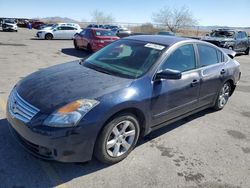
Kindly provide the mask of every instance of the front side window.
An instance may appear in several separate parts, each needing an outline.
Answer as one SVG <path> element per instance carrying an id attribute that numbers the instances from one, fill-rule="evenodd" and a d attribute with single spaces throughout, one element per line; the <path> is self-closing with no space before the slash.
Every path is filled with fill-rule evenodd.
<path id="1" fill-rule="evenodd" d="M 196 65 L 196 60 L 195 55 L 194 48 L 192 44 L 188 44 L 180 47 L 173 52 L 162 65 L 161 68 L 161 70 L 169 69 L 176 70 L 182 72 L 190 70 L 195 69 Z"/>
<path id="2" fill-rule="evenodd" d="M 212 65 L 218 63 L 217 49 L 214 48 L 207 45 L 200 44 L 196 45 L 198 46 L 199 57 L 200 61 L 200 66 L 202 67 Z"/>
<path id="3" fill-rule="evenodd" d="M 105 47 L 94 54 L 84 61 L 83 66 L 93 69 L 97 71 L 102 72 L 109 74 L 127 78 L 137 78 L 145 74 L 151 67 L 160 57 L 163 52 L 168 47 L 162 45 L 154 44 L 146 42 L 129 40 L 120 40 Z"/>

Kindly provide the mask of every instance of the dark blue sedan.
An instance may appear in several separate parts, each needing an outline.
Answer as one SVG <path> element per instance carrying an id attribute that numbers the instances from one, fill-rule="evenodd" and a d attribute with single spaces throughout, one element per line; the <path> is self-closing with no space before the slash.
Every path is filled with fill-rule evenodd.
<path id="1" fill-rule="evenodd" d="M 121 161 L 133 150 L 140 136 L 144 136 L 156 129 L 204 109 L 212 107 L 217 110 L 223 109 L 233 92 L 240 77 L 239 63 L 233 59 L 234 53 L 229 50 L 227 52 L 211 44 L 201 41 L 182 38 L 154 35 L 148 36 L 134 36 L 119 40 L 107 46 L 84 60 L 57 65 L 31 74 L 16 84 L 9 97 L 7 115 L 13 133 L 24 147 L 33 154 L 44 159 L 66 162 L 81 162 L 89 160 L 94 156 L 100 161 L 111 164 Z"/>

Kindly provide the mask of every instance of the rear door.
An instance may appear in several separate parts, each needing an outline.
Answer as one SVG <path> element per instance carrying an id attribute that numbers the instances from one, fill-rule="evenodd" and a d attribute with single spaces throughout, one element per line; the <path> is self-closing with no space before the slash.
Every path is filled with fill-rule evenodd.
<path id="1" fill-rule="evenodd" d="M 249 48 L 249 41 L 248 36 L 246 32 L 242 31 L 242 41 L 243 39 L 242 43 L 243 51 L 244 51 L 248 50 L 246 49 Z"/>
<path id="2" fill-rule="evenodd" d="M 53 30 L 53 33 L 54 39 L 62 39 L 64 35 L 64 33 L 63 26 L 60 26 L 56 28 Z"/>
<path id="3" fill-rule="evenodd" d="M 66 39 L 73 39 L 74 35 L 76 34 L 77 30 L 75 27 L 67 26 L 64 27 L 65 31 L 65 35 L 66 33 L 65 38 Z"/>
<path id="4" fill-rule="evenodd" d="M 199 72 L 196 68 L 196 59 L 195 52 L 193 44 L 186 44 L 180 47 L 179 47 L 173 52 L 169 56 L 163 63 L 160 67 L 159 70 L 169 69 L 181 71 L 182 73 L 182 78 L 178 80 L 162 80 L 159 82 L 155 82 L 153 88 L 152 108 L 153 118 L 153 124 L 156 125 L 172 119 L 176 117 L 184 114 L 193 110 L 198 107 L 198 102 L 200 86 L 200 77 Z"/>
<path id="5" fill-rule="evenodd" d="M 197 44 L 198 53 L 199 59 L 199 65 L 200 69 L 201 81 L 200 90 L 199 105 L 202 106 L 210 104 L 214 101 L 223 82 L 223 78 L 226 73 L 226 68 L 225 70 L 224 63 L 220 61 L 224 61 L 223 56 L 220 51 L 216 48 L 212 46 L 205 44 Z"/>

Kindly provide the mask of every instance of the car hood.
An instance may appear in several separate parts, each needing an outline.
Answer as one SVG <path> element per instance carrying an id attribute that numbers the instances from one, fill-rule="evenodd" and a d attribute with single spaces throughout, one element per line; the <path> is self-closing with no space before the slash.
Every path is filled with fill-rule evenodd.
<path id="1" fill-rule="evenodd" d="M 40 109 L 41 112 L 46 113 L 50 113 L 58 108 L 75 100 L 84 98 L 91 99 L 98 99 L 105 95 L 126 87 L 129 86 L 132 81 L 131 79 L 122 78 L 113 76 L 90 69 L 79 64 L 79 61 L 72 62 L 66 63 L 44 69 L 34 73 L 28 76 L 19 82 L 16 87 L 17 91 L 22 98 L 29 103 L 34 106 Z"/>
<path id="2" fill-rule="evenodd" d="M 225 42 L 234 41 L 234 39 L 230 38 L 215 37 L 203 37 L 202 40 L 211 41 Z"/>

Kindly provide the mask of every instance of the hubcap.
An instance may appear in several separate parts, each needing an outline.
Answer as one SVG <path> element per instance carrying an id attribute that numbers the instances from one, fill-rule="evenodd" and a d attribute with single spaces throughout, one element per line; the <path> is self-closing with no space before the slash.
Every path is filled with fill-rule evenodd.
<path id="1" fill-rule="evenodd" d="M 108 138 L 106 145 L 106 149 L 108 154 L 113 157 L 118 157 L 122 155 L 128 151 L 131 147 L 135 138 L 135 127 L 134 123 L 128 120 L 124 120 L 126 121 L 119 122 L 112 130 Z"/>
<path id="2" fill-rule="evenodd" d="M 219 99 L 219 104 L 220 108 L 223 108 L 226 104 L 229 98 L 230 92 L 230 87 L 228 83 L 225 83 L 220 92 Z"/>

